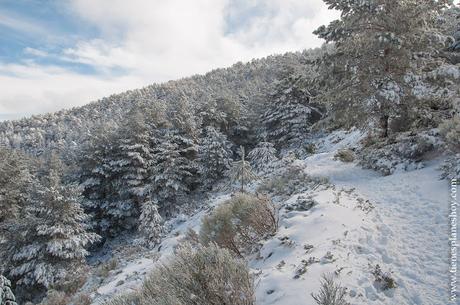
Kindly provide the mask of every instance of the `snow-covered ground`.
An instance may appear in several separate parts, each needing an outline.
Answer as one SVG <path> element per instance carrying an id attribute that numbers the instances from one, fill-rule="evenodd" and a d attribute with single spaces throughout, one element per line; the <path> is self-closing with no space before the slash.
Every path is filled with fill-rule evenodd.
<path id="1" fill-rule="evenodd" d="M 280 227 L 276 236 L 264 242 L 259 253 L 249 258 L 249 265 L 255 274 L 257 304 L 302 305 L 316 304 L 310 294 L 319 291 L 321 274 L 335 272 L 342 285 L 348 289 L 348 298 L 351 304 L 440 305 L 448 303 L 448 198 L 449 193 L 447 181 L 439 181 L 438 162 L 434 160 L 423 169 L 407 172 L 400 172 L 384 177 L 374 172 L 362 169 L 355 164 L 335 161 L 333 157 L 338 148 L 355 145 L 362 136 L 357 132 L 334 135 L 320 141 L 318 153 L 298 162 L 309 175 L 329 178 L 330 183 L 292 196 L 282 203 L 283 207 L 280 211 Z M 198 231 L 202 216 L 210 211 L 205 209 L 191 217 L 179 222 L 162 244 L 160 251 L 155 249 L 121 265 L 120 270 L 114 270 L 97 290 L 95 301 L 99 303 L 107 297 L 138 287 L 145 274 L 155 266 L 155 261 L 166 258 L 190 226 Z M 371 272 L 378 263 L 384 271 L 391 271 L 398 288 L 382 291 L 377 285 Z M 313 200 L 318 204 L 306 211 L 289 211 L 284 207 L 306 200 Z M 228 195 L 217 195 L 208 202 L 211 207 L 228 199 Z"/>

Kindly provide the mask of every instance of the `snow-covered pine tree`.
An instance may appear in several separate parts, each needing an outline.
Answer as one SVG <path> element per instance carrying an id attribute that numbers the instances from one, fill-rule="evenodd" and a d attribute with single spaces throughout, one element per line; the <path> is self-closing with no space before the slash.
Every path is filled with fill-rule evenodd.
<path id="1" fill-rule="evenodd" d="M 26 208 L 27 212 L 21 234 L 17 234 L 16 239 L 8 243 L 9 258 L 8 269 L 11 278 L 15 279 L 17 285 L 46 289 L 64 279 L 67 273 L 76 270 L 85 263 L 84 258 L 89 253 L 85 250 L 86 246 L 98 240 L 98 235 L 88 232 L 85 224 L 87 217 L 80 205 L 80 199 L 78 190 L 72 186 L 62 184 L 61 179 L 62 165 L 54 155 L 50 160 L 46 174 L 41 180 L 31 186 L 31 201 Z"/>
<path id="2" fill-rule="evenodd" d="M 232 160 L 231 157 L 232 153 L 231 149 L 231 145 L 226 136 L 211 126 L 209 126 L 204 129 L 204 135 L 200 140 L 198 151 L 200 170 L 204 185 L 211 186 L 224 176 L 226 171 L 230 168 Z"/>
<path id="3" fill-rule="evenodd" d="M 137 220 L 141 212 L 141 206 L 147 201 L 148 193 L 148 170 L 153 159 L 151 151 L 151 131 L 148 127 L 145 117 L 139 110 L 133 109 L 125 118 L 125 120 L 117 132 L 115 139 L 114 147 L 108 163 L 110 167 L 110 175 L 112 191 L 107 203 L 104 207 L 104 213 L 109 216 L 112 233 L 120 231 L 134 229 L 137 224 Z"/>
<path id="4" fill-rule="evenodd" d="M 322 112 L 316 105 L 311 102 L 312 95 L 308 88 L 308 80 L 306 76 L 294 69 L 288 69 L 278 82 L 274 91 L 270 98 L 267 106 L 268 108 L 262 116 L 261 120 L 263 124 L 262 138 L 274 143 L 278 148 L 294 145 L 301 143 L 308 133 L 310 127 L 322 117 Z"/>
<path id="5" fill-rule="evenodd" d="M 277 151 L 273 144 L 269 142 L 259 142 L 255 148 L 248 153 L 248 157 L 255 171 L 259 173 L 264 173 L 268 170 L 274 167 L 275 164 L 278 160 L 277 156 Z"/>
<path id="6" fill-rule="evenodd" d="M 150 201 L 145 201 L 142 205 L 142 210 L 139 221 L 139 231 L 144 235 L 146 239 L 149 243 L 153 243 L 154 245 L 158 244 L 161 240 L 161 235 L 163 231 L 163 220 L 158 211 L 158 208 L 156 204 L 149 200 Z"/>
<path id="7" fill-rule="evenodd" d="M 338 0 L 323 0 L 330 8 L 341 11 L 341 18 L 332 22 L 327 26 L 322 26 L 314 32 L 320 37 L 335 44 L 335 51 L 327 53 L 321 60 L 323 93 L 321 99 L 328 105 L 330 113 L 336 121 L 348 126 L 370 122 L 380 130 L 380 134 L 384 137 L 388 136 L 391 120 L 397 119 L 406 126 L 398 126 L 399 129 L 409 128 L 411 121 L 411 110 L 418 110 L 413 106 L 414 100 L 411 89 L 406 80 L 407 75 L 417 75 L 431 65 L 436 65 L 439 58 L 432 59 L 431 55 L 444 47 L 442 36 L 436 34 L 437 21 L 443 9 L 453 2 L 449 0 L 366 0 L 360 1 Z"/>
<path id="8" fill-rule="evenodd" d="M 7 250 L 9 246 L 14 243 L 22 229 L 22 225 L 25 221 L 25 208 L 29 201 L 29 188 L 34 180 L 32 174 L 33 168 L 31 160 L 24 155 L 14 150 L 4 148 L 0 148 L 0 273 L 8 269 L 8 265 L 10 254 Z"/>
<path id="9" fill-rule="evenodd" d="M 0 229 L 2 224 L 10 220 L 13 220 L 19 216 L 20 209 L 23 208 L 27 199 L 27 194 L 26 190 L 31 181 L 31 175 L 28 168 L 28 159 L 18 151 L 0 147 Z"/>
<path id="10" fill-rule="evenodd" d="M 105 207 L 108 206 L 109 199 L 113 192 L 111 180 L 112 172 L 110 162 L 114 144 L 115 144 L 113 132 L 109 126 L 98 128 L 93 131 L 88 142 L 81 149 L 79 163 L 80 167 L 79 172 L 79 180 L 84 198 L 82 204 L 86 213 L 90 216 L 90 223 L 93 230 L 98 232 L 104 237 L 111 228 L 110 216 L 105 213 Z"/>
<path id="11" fill-rule="evenodd" d="M 15 297 L 11 289 L 11 283 L 8 279 L 1 275 L 0 276 L 0 305 L 17 305 Z"/>
<path id="12" fill-rule="evenodd" d="M 171 215 L 177 208 L 181 197 L 189 193 L 195 186 L 198 182 L 197 176 L 198 170 L 198 165 L 196 161 L 197 149 L 194 141 L 183 133 L 175 129 L 170 129 L 165 132 L 158 144 L 154 149 L 154 154 L 150 174 L 152 200 L 158 207 L 161 214 L 167 217 Z"/>
<path id="13" fill-rule="evenodd" d="M 241 146 L 240 149 L 241 156 L 241 160 L 233 162 L 231 167 L 227 174 L 230 179 L 230 184 L 238 183 L 240 186 L 240 192 L 244 193 L 244 187 L 250 182 L 258 178 L 253 172 L 250 163 L 246 161 L 245 150 L 243 146 Z"/>

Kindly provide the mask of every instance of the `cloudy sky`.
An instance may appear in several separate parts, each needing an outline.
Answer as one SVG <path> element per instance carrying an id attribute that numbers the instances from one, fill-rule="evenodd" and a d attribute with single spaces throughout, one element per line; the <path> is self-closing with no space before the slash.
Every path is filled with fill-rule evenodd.
<path id="1" fill-rule="evenodd" d="M 149 84 L 205 72 L 215 68 L 228 66 L 238 61 L 244 61 L 273 54 L 319 46 L 323 43 L 312 34 L 313 30 L 337 17 L 337 12 L 329 11 L 322 0 L 0 0 L 0 119 L 15 118 L 30 114 L 46 112 L 84 104 L 110 94 L 141 87 Z"/>

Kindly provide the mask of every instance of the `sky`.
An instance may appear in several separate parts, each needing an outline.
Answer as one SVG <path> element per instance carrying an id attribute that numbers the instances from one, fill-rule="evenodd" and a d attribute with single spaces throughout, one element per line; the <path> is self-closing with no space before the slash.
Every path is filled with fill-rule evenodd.
<path id="1" fill-rule="evenodd" d="M 247 61 L 269 55 L 318 47 L 323 43 L 311 33 L 319 26 L 328 23 L 338 17 L 338 13 L 327 9 L 322 0 L 0 0 L 0 120 L 10 119 L 82 105 L 109 95 L 165 81 L 202 73 L 221 67 L 226 67 L 239 61 Z"/>

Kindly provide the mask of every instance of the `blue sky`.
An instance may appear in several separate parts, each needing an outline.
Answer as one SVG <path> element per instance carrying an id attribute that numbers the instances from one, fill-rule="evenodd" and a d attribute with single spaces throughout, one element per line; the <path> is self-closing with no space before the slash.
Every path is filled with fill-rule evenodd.
<path id="1" fill-rule="evenodd" d="M 319 46 L 321 42 L 311 33 L 315 28 L 337 17 L 337 12 L 328 11 L 322 0 L 91 0 L 0 0 L 0 119 L 13 118 L 82 105 L 110 94 L 151 84 L 207 71 L 214 68 L 227 66 L 238 61 L 247 61 L 255 57 Z"/>

